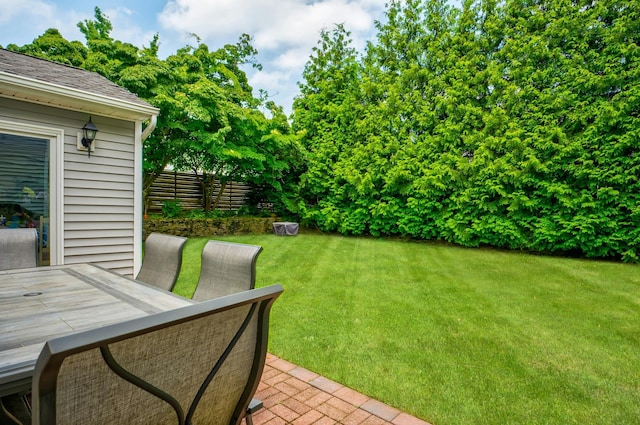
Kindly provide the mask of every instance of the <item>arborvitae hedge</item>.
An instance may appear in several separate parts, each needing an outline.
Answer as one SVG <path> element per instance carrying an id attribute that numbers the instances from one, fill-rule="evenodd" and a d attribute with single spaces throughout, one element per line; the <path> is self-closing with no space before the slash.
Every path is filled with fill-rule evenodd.
<path id="1" fill-rule="evenodd" d="M 378 23 L 378 36 L 359 57 L 349 46 L 348 32 L 342 27 L 327 33 L 307 66 L 301 97 L 294 106 L 294 126 L 308 130 L 304 140 L 308 153 L 308 170 L 301 181 L 305 218 L 326 230 L 336 230 L 348 234 L 398 235 L 444 240 L 468 246 L 481 245 L 639 261 L 640 232 L 640 3 L 614 0 L 581 1 L 555 0 L 466 1 L 459 11 L 442 0 L 391 1 L 385 23 Z"/>

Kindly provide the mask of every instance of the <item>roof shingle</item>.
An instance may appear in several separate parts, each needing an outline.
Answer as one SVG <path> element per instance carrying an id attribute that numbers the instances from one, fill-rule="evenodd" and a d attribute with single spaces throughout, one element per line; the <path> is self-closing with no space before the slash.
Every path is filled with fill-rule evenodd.
<path id="1" fill-rule="evenodd" d="M 140 105 L 152 106 L 124 88 L 114 83 L 97 73 L 39 58 L 34 57 L 0 48 L 0 72 L 11 74 L 74 89 Z"/>

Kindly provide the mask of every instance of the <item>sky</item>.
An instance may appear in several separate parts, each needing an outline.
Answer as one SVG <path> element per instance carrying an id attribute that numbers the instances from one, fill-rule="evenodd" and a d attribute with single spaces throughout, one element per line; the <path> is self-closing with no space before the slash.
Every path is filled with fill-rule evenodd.
<path id="1" fill-rule="evenodd" d="M 113 24 L 112 38 L 140 47 L 148 46 L 154 35 L 159 34 L 160 58 L 165 58 L 183 46 L 197 44 L 192 34 L 196 34 L 212 51 L 228 43 L 235 43 L 244 32 L 253 37 L 252 44 L 258 51 L 257 61 L 263 65 L 263 71 L 245 68 L 256 97 L 259 89 L 267 91 L 274 102 L 284 108 L 285 113 L 290 114 L 294 97 L 299 93 L 298 84 L 302 79 L 302 71 L 319 39 L 321 29 L 332 30 L 336 24 L 343 24 L 351 34 L 354 48 L 363 51 L 366 41 L 375 38 L 375 20 L 383 21 L 386 0 L 98 0 L 88 1 L 66 0 L 0 0 L 0 45 L 5 46 L 12 43 L 19 45 L 29 44 L 49 28 L 56 28 L 68 41 L 86 41 L 76 26 L 79 22 L 94 18 L 94 8 L 98 6 Z"/>

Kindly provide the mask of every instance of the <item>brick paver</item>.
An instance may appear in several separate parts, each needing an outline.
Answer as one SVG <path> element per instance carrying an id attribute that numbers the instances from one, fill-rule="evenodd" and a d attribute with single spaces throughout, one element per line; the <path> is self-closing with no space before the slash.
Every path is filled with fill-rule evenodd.
<path id="1" fill-rule="evenodd" d="M 344 387 L 333 393 L 333 395 L 353 405 L 358 407 L 364 404 L 364 403 L 370 399 L 366 396 L 346 387 Z"/>
<path id="2" fill-rule="evenodd" d="M 357 392 L 340 384 L 272 355 L 268 354 L 261 382 L 254 397 L 263 400 L 264 408 L 252 416 L 254 425 L 278 425 L 283 424 L 306 425 L 329 425 L 333 424 L 354 425 L 429 425 L 431 424 Z"/>
<path id="3" fill-rule="evenodd" d="M 370 399 L 362 404 L 361 408 L 377 416 L 390 422 L 395 418 L 402 412 L 376 400 Z"/>

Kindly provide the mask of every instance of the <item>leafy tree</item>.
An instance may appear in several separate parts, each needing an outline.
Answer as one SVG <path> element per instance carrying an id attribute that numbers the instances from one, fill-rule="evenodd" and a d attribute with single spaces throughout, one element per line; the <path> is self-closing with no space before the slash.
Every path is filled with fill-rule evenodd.
<path id="1" fill-rule="evenodd" d="M 360 155 L 353 155 L 364 161 L 368 158 L 375 158 L 374 170 L 379 169 L 384 172 L 374 178 L 369 205 L 373 233 L 395 234 L 400 233 L 428 238 L 439 237 L 447 210 L 446 206 L 453 190 L 453 174 L 449 171 L 451 163 L 458 156 L 449 148 L 451 144 L 441 126 L 450 112 L 447 108 L 446 54 L 451 42 L 451 23 L 454 17 L 451 9 L 445 1 L 427 1 L 412 0 L 404 2 L 395 1 L 390 3 L 385 24 L 378 24 L 378 36 L 375 43 L 369 44 L 365 61 L 368 71 L 367 90 L 371 113 L 367 115 L 368 134 L 374 135 L 366 140 Z"/>
<path id="2" fill-rule="evenodd" d="M 307 166 L 302 175 L 300 184 L 302 197 L 307 200 L 303 213 L 307 219 L 328 230 L 338 229 L 344 218 L 338 211 L 352 202 L 348 192 L 345 188 L 346 183 L 345 174 L 350 172 L 344 163 L 349 154 L 349 147 L 356 139 L 356 127 L 361 109 L 358 104 L 359 76 L 360 68 L 355 50 L 351 45 L 350 34 L 343 25 L 337 25 L 332 31 L 322 29 L 317 47 L 313 48 L 313 53 L 303 72 L 304 83 L 299 84 L 301 95 L 294 101 L 293 124 L 294 130 L 302 131 L 301 143 L 306 151 L 305 161 Z"/>
<path id="3" fill-rule="evenodd" d="M 252 96 L 249 86 L 239 77 L 237 64 L 245 60 L 243 55 L 251 51 L 242 46 L 226 46 L 218 51 L 210 52 L 207 46 L 201 43 L 196 48 L 186 47 L 167 59 L 173 72 L 171 84 L 164 86 L 158 98 L 171 114 L 166 117 L 171 140 L 177 144 L 178 154 L 171 160 L 176 169 L 188 169 L 195 173 L 203 190 L 205 212 L 214 209 L 227 183 L 233 179 L 241 177 L 248 169 L 260 164 L 266 159 L 258 149 L 261 121 L 265 118 L 257 109 L 257 102 Z M 213 194 L 218 182 L 218 193 Z"/>
<path id="4" fill-rule="evenodd" d="M 531 168 L 525 177 L 530 181 L 533 212 L 530 216 L 531 248 L 546 251 L 571 252 L 600 257 L 619 256 L 628 260 L 637 260 L 639 239 L 637 226 L 631 224 L 630 217 L 637 217 L 638 193 L 637 179 L 629 180 L 638 166 L 638 160 L 629 144 L 638 126 L 637 116 L 638 104 L 636 100 L 638 51 L 637 24 L 629 21 L 629 17 L 638 16 L 638 5 L 604 1 L 588 4 L 559 0 L 532 5 L 518 1 L 509 2 L 507 9 L 506 42 L 500 54 L 502 62 L 514 64 L 505 74 L 512 88 L 513 96 L 505 96 L 504 101 L 522 135 L 523 142 L 533 150 L 530 159 Z"/>
<path id="5" fill-rule="evenodd" d="M 304 150 L 300 142 L 301 134 L 293 132 L 282 107 L 268 100 L 265 105 L 271 118 L 267 119 L 265 130 L 260 141 L 261 149 L 267 152 L 262 167 L 251 168 L 244 176 L 242 180 L 252 184 L 254 188 L 247 200 L 250 206 L 258 210 L 263 208 L 266 203 L 272 205 L 272 211 L 282 215 L 288 215 L 293 220 L 299 218 L 300 211 L 299 186 L 300 175 L 304 167 Z"/>
<path id="6" fill-rule="evenodd" d="M 70 42 L 63 38 L 57 29 L 46 29 L 44 34 L 36 38 L 31 44 L 20 47 L 14 44 L 8 44 L 7 49 L 33 56 L 38 57 L 65 64 L 75 66 L 81 66 L 84 62 L 88 53 L 86 47 L 77 41 Z"/>
<path id="7" fill-rule="evenodd" d="M 124 43 L 111 37 L 112 25 L 108 18 L 101 11 L 99 7 L 95 7 L 94 20 L 88 20 L 78 23 L 78 28 L 85 37 L 86 44 L 89 52 L 82 66 L 85 69 L 99 73 L 112 81 L 125 87 L 144 98 L 146 97 L 134 89 L 140 89 L 144 91 L 144 87 L 153 87 L 146 74 L 138 72 L 141 66 L 149 67 L 149 58 L 154 58 L 153 66 L 157 67 L 161 62 L 157 60 L 158 40 L 157 34 L 148 48 L 142 50 L 129 43 Z M 128 81 L 129 85 L 123 84 L 123 77 L 125 78 L 124 83 Z M 141 77 L 140 81 L 131 76 Z"/>
<path id="8" fill-rule="evenodd" d="M 169 123 L 165 119 L 167 112 L 157 97 L 162 91 L 162 87 L 171 81 L 171 71 L 169 63 L 158 58 L 159 36 L 155 35 L 148 47 L 140 49 L 128 43 L 123 43 L 110 37 L 113 27 L 109 20 L 98 7 L 95 7 L 94 19 L 78 23 L 78 27 L 85 38 L 88 51 L 87 58 L 81 67 L 99 73 L 114 82 L 126 88 L 161 109 L 156 128 L 145 142 L 143 149 L 143 197 L 145 201 L 145 214 L 147 207 L 147 195 L 156 178 L 167 166 L 176 154 L 176 150 L 165 125 Z"/>

